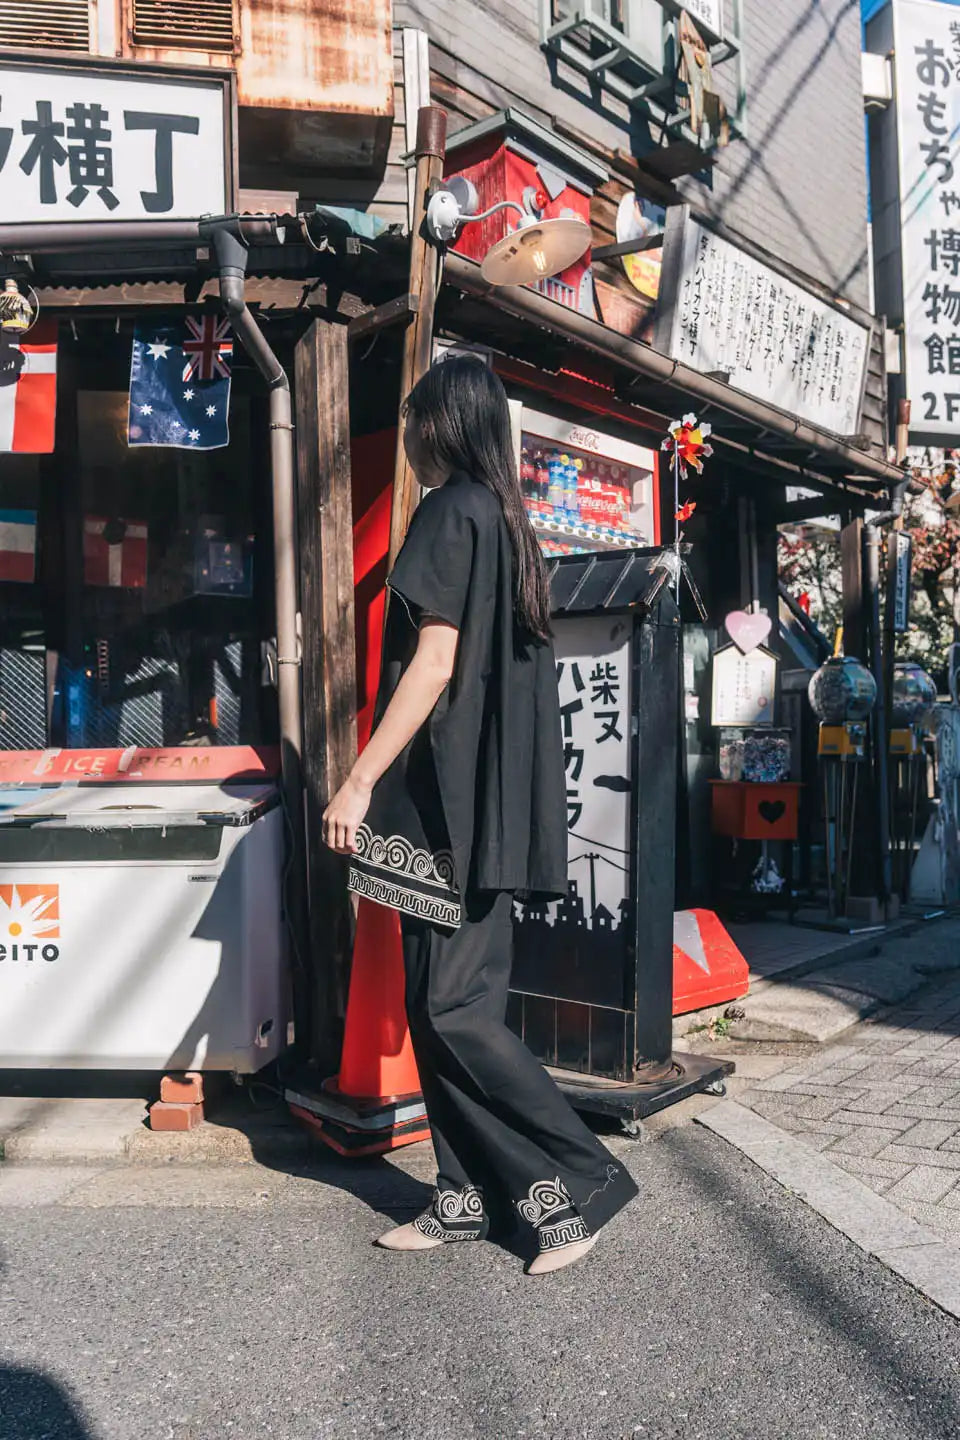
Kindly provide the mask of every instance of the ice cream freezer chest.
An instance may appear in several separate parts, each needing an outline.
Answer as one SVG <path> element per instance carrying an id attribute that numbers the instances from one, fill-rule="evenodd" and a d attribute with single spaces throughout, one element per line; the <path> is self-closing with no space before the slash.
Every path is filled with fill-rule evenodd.
<path id="1" fill-rule="evenodd" d="M 285 1047 L 290 1009 L 281 899 L 284 842 L 282 813 L 275 785 L 146 785 L 99 784 L 0 789 L 0 1068 L 208 1069 L 252 1073 Z"/>

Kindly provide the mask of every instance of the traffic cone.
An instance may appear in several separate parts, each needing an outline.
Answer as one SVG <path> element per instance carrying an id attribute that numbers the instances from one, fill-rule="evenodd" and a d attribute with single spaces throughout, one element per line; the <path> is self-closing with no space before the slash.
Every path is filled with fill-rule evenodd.
<path id="1" fill-rule="evenodd" d="M 720 1004 L 747 995 L 749 988 L 749 971 L 746 961 L 715 912 L 703 909 L 674 912 L 674 967 L 673 1014 L 678 1015 Z"/>
<path id="2" fill-rule="evenodd" d="M 340 1071 L 316 1093 L 285 1092 L 292 1112 L 328 1145 L 345 1156 L 379 1154 L 430 1136 L 405 1012 L 403 963 L 398 912 L 361 898 L 358 911 Z"/>

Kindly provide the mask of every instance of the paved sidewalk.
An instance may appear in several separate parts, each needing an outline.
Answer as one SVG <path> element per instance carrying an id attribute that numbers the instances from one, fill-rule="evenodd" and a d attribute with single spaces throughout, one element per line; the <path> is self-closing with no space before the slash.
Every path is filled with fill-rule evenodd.
<path id="1" fill-rule="evenodd" d="M 852 1028 L 836 1043 L 745 1089 L 737 1088 L 736 1100 L 786 1131 L 792 1132 L 934 1232 L 960 1247 L 960 977 L 955 974 L 925 986 L 906 1006 L 893 1007 Z"/>
<path id="2" fill-rule="evenodd" d="M 391 1255 L 370 1243 L 392 1221 L 409 1220 L 429 1200 L 432 1169 L 427 1145 L 384 1160 L 340 1161 L 330 1153 L 304 1171 L 247 1164 L 80 1167 L 0 1164 L 0 1434 L 3 1440 L 413 1440 L 860 1440 L 941 1440 L 960 1435 L 960 1322 L 940 1310 L 723 1139 L 688 1125 L 647 1146 L 612 1137 L 612 1146 L 640 1183 L 640 1197 L 613 1221 L 583 1265 L 536 1281 L 523 1275 L 521 1254 L 492 1244 L 446 1246 L 425 1256 Z"/>

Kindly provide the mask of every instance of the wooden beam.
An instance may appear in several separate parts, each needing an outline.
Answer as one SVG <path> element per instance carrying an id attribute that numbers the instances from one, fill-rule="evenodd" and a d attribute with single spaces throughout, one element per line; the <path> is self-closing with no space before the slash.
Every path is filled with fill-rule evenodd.
<path id="1" fill-rule="evenodd" d="M 663 248 L 664 236 L 662 232 L 656 234 L 635 238 L 591 249 L 591 259 L 596 260 L 604 260 L 619 257 L 652 249 Z"/>
<path id="2" fill-rule="evenodd" d="M 321 844 L 321 817 L 326 804 L 347 777 L 357 751 L 353 549 L 350 454 L 348 326 L 316 319 L 295 346 L 298 550 L 303 642 L 303 764 L 308 852 L 307 861 L 313 1011 L 311 1053 L 330 1074 L 338 1064 L 345 1012 L 352 939 L 352 914 L 346 887 L 346 862 Z"/>
<path id="3" fill-rule="evenodd" d="M 348 338 L 352 342 L 390 326 L 400 324 L 409 324 L 419 309 L 419 298 L 408 292 L 350 320 L 348 327 Z"/>
<path id="4" fill-rule="evenodd" d="M 413 320 L 405 332 L 400 395 L 400 405 L 431 364 L 435 307 L 440 280 L 440 252 L 427 236 L 425 222 L 427 201 L 431 188 L 442 176 L 446 142 L 447 113 L 437 106 L 423 106 L 418 115 L 416 149 L 416 182 L 411 235 L 409 293 L 419 301 Z M 408 463 L 403 443 L 403 415 L 398 418 L 398 437 L 391 514 L 389 562 L 391 568 L 403 542 L 416 499 L 417 491 L 416 480 Z"/>

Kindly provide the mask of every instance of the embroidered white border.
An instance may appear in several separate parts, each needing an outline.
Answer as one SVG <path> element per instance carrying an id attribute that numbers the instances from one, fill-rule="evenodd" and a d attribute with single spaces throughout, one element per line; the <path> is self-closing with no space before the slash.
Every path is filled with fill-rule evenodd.
<path id="1" fill-rule="evenodd" d="M 449 900 L 411 890 L 405 886 L 370 876 L 355 868 L 351 868 L 348 885 L 351 891 L 376 903 L 401 911 L 428 922 L 456 929 L 461 923 L 461 904 L 458 896 Z"/>

